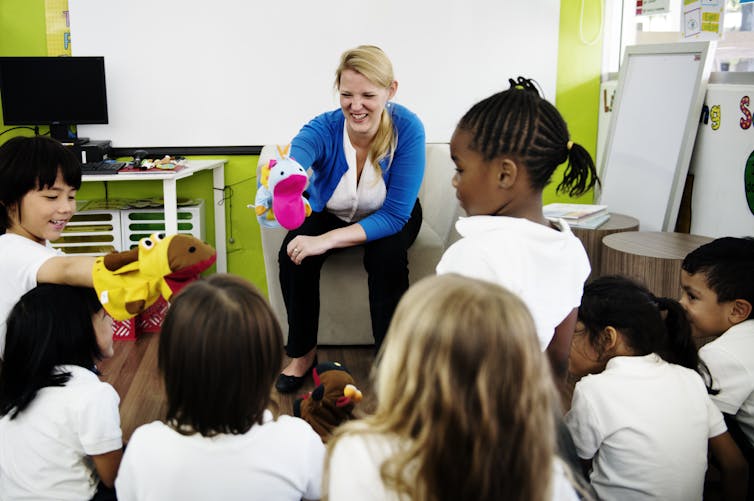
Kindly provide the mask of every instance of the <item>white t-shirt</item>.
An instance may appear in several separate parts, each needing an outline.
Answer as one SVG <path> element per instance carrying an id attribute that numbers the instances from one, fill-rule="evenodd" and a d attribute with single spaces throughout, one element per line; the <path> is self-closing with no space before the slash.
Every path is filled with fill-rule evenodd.
<path id="1" fill-rule="evenodd" d="M 754 447 L 754 320 L 747 320 L 732 327 L 717 339 L 703 346 L 699 351 L 699 355 L 708 368 L 713 380 L 713 388 L 721 390 L 718 394 L 710 396 L 713 401 L 723 413 L 734 415 L 750 444 Z"/>
<path id="2" fill-rule="evenodd" d="M 42 264 L 51 257 L 63 254 L 58 250 L 44 246 L 19 235 L 6 233 L 0 236 L 0 277 L 2 277 L 2 285 L 0 289 L 0 359 L 2 359 L 5 346 L 6 324 L 7 316 L 23 294 L 37 286 L 37 273 Z"/>
<path id="3" fill-rule="evenodd" d="M 521 218 L 501 216 L 473 216 L 460 218 L 455 227 L 463 238 L 457 241 L 446 250 L 436 268 L 438 274 L 453 273 L 493 282 L 504 287 L 519 296 L 529 309 L 535 323 L 542 350 L 546 349 L 554 334 L 555 329 L 581 301 L 584 283 L 591 270 L 588 257 L 580 240 L 573 235 L 565 220 L 556 222 L 561 231 Z"/>
<path id="4" fill-rule="evenodd" d="M 623 356 L 610 359 L 603 373 L 586 376 L 576 384 L 571 408 L 564 419 L 572 435 L 579 456 L 583 459 L 593 458 L 590 480 L 599 498 L 609 500 L 641 500 L 686 501 L 701 500 L 707 464 L 708 440 L 725 432 L 726 428 L 722 415 L 709 398 L 703 380 L 696 372 L 678 365 L 667 363 L 654 353 L 646 356 Z"/>
<path id="5" fill-rule="evenodd" d="M 389 439 L 382 435 L 368 433 L 347 435 L 339 439 L 331 453 L 329 467 L 328 496 L 331 501 L 391 501 L 400 499 L 395 492 L 387 490 L 381 479 L 380 470 L 382 463 L 399 449 L 397 439 Z M 575 501 L 579 498 L 566 477 L 561 463 L 555 459 L 551 501 Z M 459 456 L 459 464 L 465 462 L 466 458 Z"/>
<path id="6" fill-rule="evenodd" d="M 65 365 L 58 368 L 73 375 L 63 387 L 46 387 L 40 390 L 34 400 L 14 420 L 7 415 L 0 418 L 0 500 L 88 500 L 95 494 L 99 479 L 90 456 L 103 454 L 122 448 L 122 438 L 118 408 L 119 398 L 112 386 L 99 380 L 97 375 L 82 367 Z"/>
<path id="7" fill-rule="evenodd" d="M 290 416 L 282 416 L 275 421 L 267 410 L 263 425 L 256 425 L 243 435 L 223 434 L 206 438 L 199 434 L 181 435 L 163 423 L 156 421 L 137 428 L 127 446 L 116 480 L 118 500 L 162 501 L 166 500 L 199 501 L 215 499 L 224 501 L 243 500 L 251 501 L 320 499 L 325 448 L 320 438 L 304 420 Z"/>
<path id="8" fill-rule="evenodd" d="M 356 151 L 349 139 L 345 124 L 344 123 L 343 147 L 348 169 L 339 182 L 326 205 L 327 210 L 345 222 L 354 222 L 360 220 L 381 208 L 386 197 L 386 187 L 383 177 L 377 173 L 371 162 L 371 158 L 367 158 L 359 180 L 357 180 L 357 172 Z"/>

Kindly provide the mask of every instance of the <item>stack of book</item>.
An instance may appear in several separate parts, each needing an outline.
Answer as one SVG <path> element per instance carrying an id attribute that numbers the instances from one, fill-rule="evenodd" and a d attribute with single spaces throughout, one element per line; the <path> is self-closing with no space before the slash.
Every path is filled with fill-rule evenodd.
<path id="1" fill-rule="evenodd" d="M 582 228 L 593 229 L 597 228 L 606 222 L 610 217 L 606 205 L 581 204 L 563 203 L 554 203 L 543 206 L 543 210 L 544 216 L 549 219 L 563 219 L 573 228 Z"/>

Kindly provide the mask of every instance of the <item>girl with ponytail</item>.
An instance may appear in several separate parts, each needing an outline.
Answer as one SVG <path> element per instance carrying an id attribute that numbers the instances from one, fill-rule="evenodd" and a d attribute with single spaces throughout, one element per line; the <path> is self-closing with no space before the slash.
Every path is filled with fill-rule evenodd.
<path id="1" fill-rule="evenodd" d="M 564 383 L 569 349 L 584 283 L 590 272 L 590 264 L 582 244 L 573 234 L 565 221 L 549 221 L 542 213 L 542 193 L 558 166 L 567 162 L 565 174 L 557 189 L 571 196 L 582 195 L 598 182 L 594 164 L 588 152 L 579 144 L 571 140 L 566 123 L 556 108 L 540 95 L 532 80 L 520 77 L 510 81 L 510 88 L 476 103 L 460 120 L 450 142 L 451 155 L 457 167 L 453 182 L 460 203 L 469 217 L 460 219 L 455 226 L 462 238 L 446 251 L 437 267 L 437 273 L 455 273 L 497 283 L 519 295 L 528 307 L 535 321 L 541 349 L 547 353 L 557 382 Z"/>
<path id="2" fill-rule="evenodd" d="M 581 379 L 576 385 L 570 410 L 565 417 L 579 456 L 585 463 L 592 485 L 600 499 L 702 500 L 709 449 L 721 474 L 724 499 L 744 499 L 746 491 L 746 463 L 728 432 L 722 415 L 708 396 L 711 381 L 699 360 L 683 308 L 674 299 L 657 297 L 641 285 L 624 277 L 608 276 L 596 279 L 585 287 L 570 356 L 569 371 Z"/>

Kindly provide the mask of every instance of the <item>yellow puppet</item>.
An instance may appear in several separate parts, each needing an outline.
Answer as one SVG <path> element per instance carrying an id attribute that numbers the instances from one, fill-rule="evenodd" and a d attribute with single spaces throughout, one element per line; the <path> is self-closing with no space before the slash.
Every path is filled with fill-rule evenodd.
<path id="1" fill-rule="evenodd" d="M 211 246 L 192 236 L 181 234 L 165 236 L 161 234 L 155 234 L 140 240 L 138 246 L 128 251 L 116 252 L 97 258 L 93 267 L 93 277 L 94 287 L 107 313 L 115 320 L 126 320 L 144 311 L 162 297 L 167 301 L 175 293 L 190 282 L 198 278 L 200 273 L 209 268 L 216 260 L 216 251 Z"/>

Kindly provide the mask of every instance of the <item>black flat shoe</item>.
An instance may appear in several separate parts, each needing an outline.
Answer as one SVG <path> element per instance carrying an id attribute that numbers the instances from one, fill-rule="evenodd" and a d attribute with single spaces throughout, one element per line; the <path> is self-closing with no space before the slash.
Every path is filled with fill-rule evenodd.
<path id="1" fill-rule="evenodd" d="M 294 392 L 302 387 L 306 379 L 311 373 L 318 363 L 316 355 L 313 362 L 304 375 L 300 376 L 287 375 L 280 373 L 276 381 L 275 387 L 279 393 L 290 393 Z"/>

